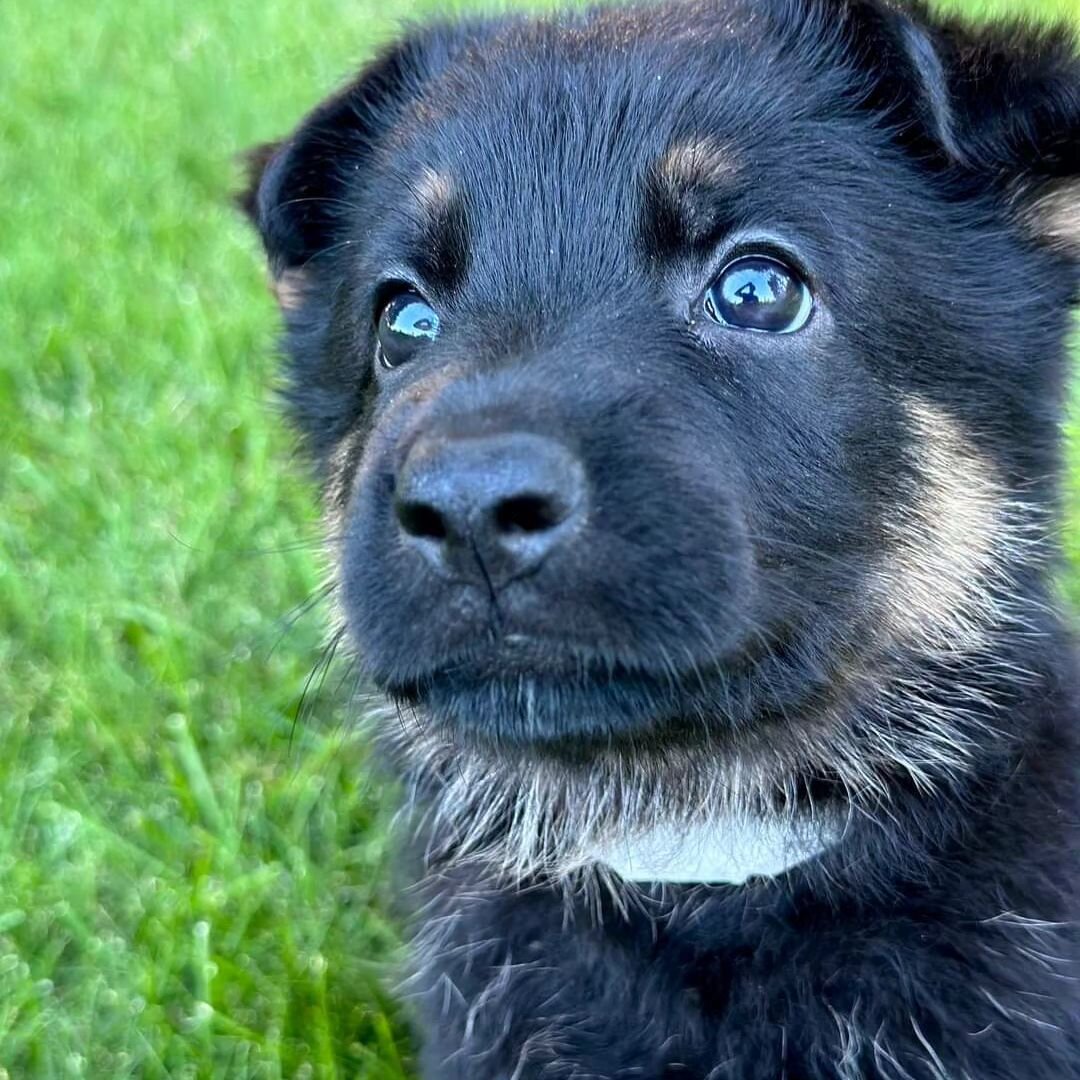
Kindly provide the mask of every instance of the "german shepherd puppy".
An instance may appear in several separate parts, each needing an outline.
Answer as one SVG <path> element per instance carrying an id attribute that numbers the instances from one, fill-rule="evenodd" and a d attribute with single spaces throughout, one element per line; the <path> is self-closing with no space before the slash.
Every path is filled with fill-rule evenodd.
<path id="1" fill-rule="evenodd" d="M 1080 286 L 1080 64 L 1068 32 L 1007 26 L 973 29 L 882 0 L 698 0 L 451 23 L 409 32 L 279 143 L 256 153 L 246 206 L 262 235 L 285 321 L 291 412 L 318 467 L 343 621 L 363 669 L 389 702 L 377 734 L 405 785 L 416 927 L 414 976 L 429 1079 L 1060 1080 L 1079 1077 L 1080 702 L 1073 642 L 1055 603 L 1067 331 Z"/>

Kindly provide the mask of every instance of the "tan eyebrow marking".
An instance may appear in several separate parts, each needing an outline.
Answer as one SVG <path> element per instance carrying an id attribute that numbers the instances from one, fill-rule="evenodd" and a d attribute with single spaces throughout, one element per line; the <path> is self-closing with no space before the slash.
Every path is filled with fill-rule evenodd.
<path id="1" fill-rule="evenodd" d="M 657 162 L 655 168 L 657 179 L 674 194 L 691 187 L 712 186 L 728 182 L 736 176 L 739 170 L 737 160 L 711 136 L 703 135 L 684 140 L 671 146 Z"/>
<path id="2" fill-rule="evenodd" d="M 453 192 L 453 182 L 448 174 L 429 167 L 425 167 L 418 181 L 411 187 L 413 194 L 425 215 L 435 217 L 444 212 L 451 199 Z"/>
<path id="3" fill-rule="evenodd" d="M 704 134 L 680 140 L 671 145 L 653 164 L 645 178 L 646 209 L 645 226 L 650 244 L 658 251 L 676 252 L 706 241 L 724 226 L 729 207 L 721 196 L 723 189 L 731 187 L 741 168 L 733 153 L 710 135 Z"/>

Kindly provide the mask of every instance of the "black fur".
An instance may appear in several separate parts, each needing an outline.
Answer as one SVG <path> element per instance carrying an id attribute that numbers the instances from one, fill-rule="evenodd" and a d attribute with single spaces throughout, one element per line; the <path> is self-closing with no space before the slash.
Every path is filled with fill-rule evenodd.
<path id="1" fill-rule="evenodd" d="M 426 1076 L 445 1078 L 736 1078 L 740 1080 L 1065 1080 L 1080 1077 L 1077 687 L 1073 641 L 1054 603 L 1067 333 L 1080 282 L 1080 66 L 1065 29 L 970 28 L 880 0 L 724 0 L 442 25 L 406 36 L 284 141 L 255 155 L 248 207 L 290 297 L 285 305 L 291 410 L 324 480 L 344 612 L 363 668 L 415 727 L 387 751 L 409 783 L 419 817 L 418 968 Z M 841 842 L 785 875 L 744 885 L 584 889 L 541 861 L 514 881 L 496 853 L 513 816 L 493 819 L 479 845 L 467 821 L 422 814 L 472 761 L 523 784 L 538 773 L 588 779 L 601 759 L 652 783 L 675 816 L 690 814 L 694 774 L 738 760 L 760 779 L 747 799 L 762 811 L 835 813 L 848 820 Z M 396 519 L 416 453 L 491 436 L 551 440 L 574 458 L 586 479 L 588 507 L 576 532 L 518 574 L 478 559 L 459 574 L 438 573 Z M 817 305 L 806 329 L 783 336 L 732 331 L 702 316 L 701 294 L 725 261 L 746 248 L 780 254 L 809 280 Z M 410 281 L 439 311 L 439 337 L 393 371 L 376 362 L 376 323 L 395 282 Z M 688 140 L 700 148 L 681 172 L 664 164 Z M 546 825 L 573 810 L 553 797 Z M 435 764 L 416 747 L 451 747 Z"/>

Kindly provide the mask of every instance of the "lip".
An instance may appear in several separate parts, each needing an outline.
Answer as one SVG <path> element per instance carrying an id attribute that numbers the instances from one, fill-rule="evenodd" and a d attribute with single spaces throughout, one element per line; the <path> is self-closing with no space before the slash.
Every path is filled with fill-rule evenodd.
<path id="1" fill-rule="evenodd" d="M 606 671 L 580 664 L 573 676 L 520 667 L 510 675 L 503 666 L 499 672 L 461 666 L 436 671 L 422 677 L 385 688 L 394 699 L 423 710 L 426 719 L 459 739 L 520 745 L 605 743 L 654 731 L 688 711 L 688 696 L 676 681 L 614 666 Z"/>
<path id="2" fill-rule="evenodd" d="M 655 674 L 630 654 L 565 638 L 554 638 L 491 627 L 480 633 L 468 648 L 458 649 L 423 668 L 415 668 L 400 680 L 391 675 L 383 680 L 390 690 L 417 685 L 421 687 L 447 680 L 490 682 L 527 679 L 556 680 L 564 683 L 584 678 L 590 681 L 602 682 L 612 678 L 643 676 L 647 678 Z"/>
<path id="3" fill-rule="evenodd" d="M 775 657 L 783 652 L 780 642 L 760 640 L 718 656 L 679 668 L 631 655 L 619 656 L 593 646 L 519 632 L 495 632 L 469 649 L 419 669 L 383 675 L 371 671 L 375 683 L 392 699 L 422 715 L 423 721 L 455 742 L 573 750 L 622 742 L 639 748 L 654 736 L 668 745 L 701 737 L 702 724 L 721 730 L 742 723 L 754 697 L 749 692 L 758 659 L 767 652 Z"/>

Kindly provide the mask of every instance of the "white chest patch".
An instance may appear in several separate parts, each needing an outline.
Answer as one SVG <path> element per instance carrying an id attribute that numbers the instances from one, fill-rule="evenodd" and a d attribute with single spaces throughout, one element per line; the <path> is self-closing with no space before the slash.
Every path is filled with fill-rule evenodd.
<path id="1" fill-rule="evenodd" d="M 804 819 L 728 817 L 690 825 L 662 825 L 632 836 L 601 843 L 590 849 L 587 857 L 607 865 L 626 881 L 717 884 L 740 884 L 753 876 L 774 877 L 826 851 L 839 839 L 841 830 L 838 826 Z"/>

